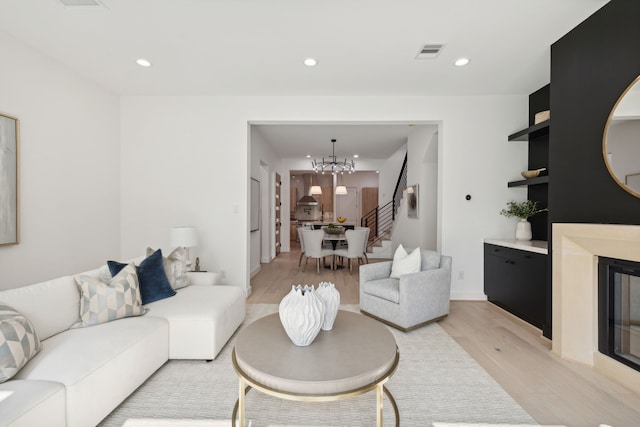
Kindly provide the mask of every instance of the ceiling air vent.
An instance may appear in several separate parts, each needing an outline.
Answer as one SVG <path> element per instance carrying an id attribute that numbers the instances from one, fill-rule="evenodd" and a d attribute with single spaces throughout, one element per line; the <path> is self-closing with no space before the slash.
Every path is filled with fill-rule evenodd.
<path id="1" fill-rule="evenodd" d="M 446 44 L 440 43 L 432 43 L 430 44 L 426 44 L 421 47 L 416 56 L 416 59 L 432 59 L 436 58 L 445 45 Z"/>
<path id="2" fill-rule="evenodd" d="M 98 0 L 58 0 L 62 5 L 69 8 L 80 7 L 103 7 L 103 4 Z"/>

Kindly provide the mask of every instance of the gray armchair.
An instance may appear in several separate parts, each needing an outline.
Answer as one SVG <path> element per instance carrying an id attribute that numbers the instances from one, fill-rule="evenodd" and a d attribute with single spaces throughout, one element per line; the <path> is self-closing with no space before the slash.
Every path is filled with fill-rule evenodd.
<path id="1" fill-rule="evenodd" d="M 441 255 L 437 252 L 421 249 L 421 271 L 401 276 L 399 279 L 390 278 L 392 261 L 373 263 L 360 266 L 360 287 L 359 291 L 361 312 L 403 331 L 408 331 L 422 326 L 431 322 L 440 320 L 449 314 L 452 257 Z"/>

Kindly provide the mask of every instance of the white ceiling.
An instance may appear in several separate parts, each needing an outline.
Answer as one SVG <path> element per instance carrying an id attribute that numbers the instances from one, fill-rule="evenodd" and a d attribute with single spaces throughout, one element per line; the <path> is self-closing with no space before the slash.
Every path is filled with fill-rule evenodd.
<path id="1" fill-rule="evenodd" d="M 74 9 L 64 8 L 58 0 L 1 0 L 0 5 L 0 29 L 119 94 L 174 95 L 435 95 L 528 94 L 549 82 L 550 45 L 602 6 L 608 0 L 172 0 L 101 0 L 106 7 Z M 436 60 L 415 60 L 415 56 L 422 44 L 436 42 L 447 43 Z M 466 67 L 458 68 L 451 64 L 460 56 L 469 56 L 472 62 Z M 301 62 L 310 55 L 320 62 L 314 69 L 303 66 Z M 144 69 L 134 63 L 139 56 L 149 59 L 154 66 Z"/>
<path id="2" fill-rule="evenodd" d="M 57 0 L 0 0 L 0 29 L 113 91 L 125 95 L 439 95 L 528 94 L 549 82 L 550 45 L 604 5 L 608 0 L 154 0 L 100 0 L 105 7 L 66 8 Z M 405 124 L 313 124 L 309 125 L 262 125 L 257 127 L 280 158 L 303 158 L 307 154 L 320 158 L 331 154 L 331 138 L 337 139 L 336 156 L 343 158 L 358 154 L 364 159 L 386 159 L 402 145 L 413 128 Z M 446 43 L 437 59 L 416 61 L 415 56 L 424 43 Z M 468 56 L 472 62 L 463 68 L 453 67 L 454 59 Z M 314 68 L 304 67 L 303 59 L 313 56 L 320 63 Z M 141 57 L 151 60 L 152 68 L 142 68 L 134 62 Z"/>

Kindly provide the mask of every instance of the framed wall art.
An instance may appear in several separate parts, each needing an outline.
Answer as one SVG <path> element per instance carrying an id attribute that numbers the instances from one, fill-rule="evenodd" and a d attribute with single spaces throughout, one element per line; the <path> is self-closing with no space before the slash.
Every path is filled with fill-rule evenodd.
<path id="1" fill-rule="evenodd" d="M 418 185 L 408 186 L 406 191 L 407 195 L 408 217 L 411 218 L 418 218 Z"/>
<path id="2" fill-rule="evenodd" d="M 17 118 L 2 114 L 0 114 L 0 245 L 13 245 L 19 243 L 18 212 L 18 154 L 19 132 L 19 122 Z"/>

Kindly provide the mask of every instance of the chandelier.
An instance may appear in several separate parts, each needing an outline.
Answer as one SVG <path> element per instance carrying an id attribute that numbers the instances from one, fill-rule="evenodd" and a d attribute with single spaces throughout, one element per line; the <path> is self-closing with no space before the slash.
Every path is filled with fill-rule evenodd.
<path id="1" fill-rule="evenodd" d="M 333 145 L 332 154 L 329 158 L 325 160 L 324 156 L 321 162 L 314 160 L 312 162 L 312 166 L 315 171 L 323 174 L 327 171 L 334 175 L 337 173 L 342 173 L 346 172 L 350 173 L 355 172 L 355 165 L 353 161 L 347 162 L 346 157 L 344 161 L 337 161 L 335 154 L 335 145 L 336 139 L 332 139 L 331 141 Z"/>

